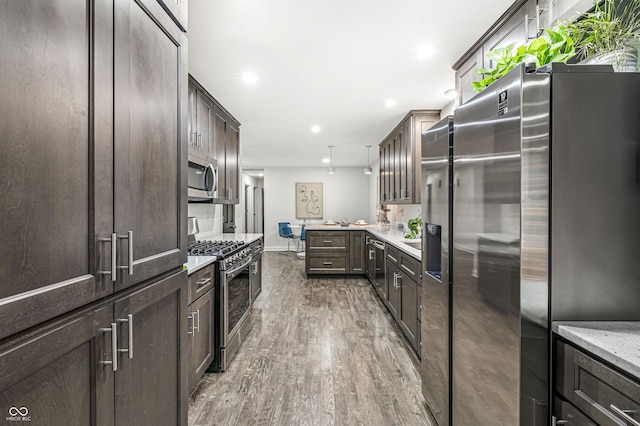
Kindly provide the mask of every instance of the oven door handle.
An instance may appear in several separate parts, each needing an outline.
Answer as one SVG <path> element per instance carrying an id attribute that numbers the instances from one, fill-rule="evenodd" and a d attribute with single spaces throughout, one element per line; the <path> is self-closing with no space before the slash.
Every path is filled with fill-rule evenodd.
<path id="1" fill-rule="evenodd" d="M 252 259 L 251 257 L 246 257 L 248 258 L 243 259 L 242 263 L 230 270 L 225 272 L 225 276 L 227 280 L 234 278 L 240 271 L 250 264 L 250 263 Z"/>

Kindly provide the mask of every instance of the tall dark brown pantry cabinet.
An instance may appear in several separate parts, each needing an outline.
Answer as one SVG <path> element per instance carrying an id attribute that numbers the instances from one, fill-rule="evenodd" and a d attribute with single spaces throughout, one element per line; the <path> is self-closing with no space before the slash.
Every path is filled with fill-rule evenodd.
<path id="1" fill-rule="evenodd" d="M 0 244 L 0 408 L 6 413 L 12 406 L 27 412 L 32 424 L 186 424 L 186 273 L 181 270 L 186 257 L 186 162 L 187 38 L 157 0 L 0 0 L 0 117 L 0 226 L 4 232 Z"/>

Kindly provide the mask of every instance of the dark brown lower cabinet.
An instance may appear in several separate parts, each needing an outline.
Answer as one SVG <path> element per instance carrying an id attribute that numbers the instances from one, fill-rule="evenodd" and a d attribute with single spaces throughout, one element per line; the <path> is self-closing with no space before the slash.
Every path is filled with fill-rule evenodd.
<path id="1" fill-rule="evenodd" d="M 365 231 L 349 231 L 349 237 L 350 241 L 349 246 L 350 247 L 349 254 L 349 272 L 353 274 L 361 274 L 365 273 Z"/>
<path id="2" fill-rule="evenodd" d="M 415 281 L 407 276 L 407 274 L 402 274 L 399 279 L 401 298 L 400 323 L 402 329 L 415 350 L 419 353 L 420 333 L 418 319 L 419 314 L 418 285 Z"/>
<path id="3" fill-rule="evenodd" d="M 386 268 L 387 301 L 387 307 L 396 321 L 400 321 L 401 297 L 401 291 L 398 282 L 399 270 L 395 265 L 387 261 Z"/>
<path id="4" fill-rule="evenodd" d="M 204 374 L 214 357 L 214 309 L 213 297 L 215 289 L 211 289 L 205 294 L 199 298 L 189 306 L 188 322 L 189 350 L 188 359 L 189 357 L 189 393 L 193 392 L 200 379 Z"/>
<path id="5" fill-rule="evenodd" d="M 182 314 L 186 311 L 185 271 L 167 275 L 155 282 L 138 288 L 121 297 L 107 301 L 81 313 L 70 315 L 21 337 L 5 342 L 0 349 L 0 403 L 5 413 L 29 418 L 31 425 L 137 425 L 141 424 L 170 425 L 187 425 L 186 339 L 187 328 Z"/>
<path id="6" fill-rule="evenodd" d="M 251 299 L 252 303 L 254 302 L 261 292 L 262 288 L 262 254 L 253 257 L 251 265 L 250 280 L 251 295 Z"/>

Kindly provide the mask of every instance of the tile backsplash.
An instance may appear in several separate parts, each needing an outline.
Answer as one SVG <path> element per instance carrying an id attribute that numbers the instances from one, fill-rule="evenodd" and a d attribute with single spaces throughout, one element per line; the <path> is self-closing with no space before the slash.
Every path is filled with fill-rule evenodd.
<path id="1" fill-rule="evenodd" d="M 195 216 L 198 220 L 199 234 L 196 234 L 196 238 L 199 238 L 198 235 L 207 233 L 222 234 L 222 212 L 221 205 L 217 204 L 191 203 L 188 206 L 188 216 L 190 217 Z"/>

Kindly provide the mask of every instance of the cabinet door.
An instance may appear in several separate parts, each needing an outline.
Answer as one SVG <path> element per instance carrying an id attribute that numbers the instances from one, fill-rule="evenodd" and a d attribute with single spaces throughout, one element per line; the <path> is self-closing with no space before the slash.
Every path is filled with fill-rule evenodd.
<path id="1" fill-rule="evenodd" d="M 158 0 L 162 6 L 167 12 L 182 31 L 186 32 L 188 28 L 188 0 Z"/>
<path id="2" fill-rule="evenodd" d="M 210 290 L 189 306 L 188 313 L 188 317 L 189 355 L 188 357 L 189 361 L 189 393 L 193 392 L 199 381 L 213 360 L 214 354 L 214 332 L 215 328 L 214 319 L 214 307 L 213 300 L 214 290 Z"/>
<path id="3" fill-rule="evenodd" d="M 399 271 L 395 265 L 388 261 L 386 263 L 386 272 L 385 276 L 387 291 L 387 306 L 393 317 L 399 322 L 400 316 L 401 293 L 398 279 Z"/>
<path id="4" fill-rule="evenodd" d="M 114 302 L 114 316 L 117 323 L 121 325 L 118 330 L 119 348 L 125 350 L 119 354 L 119 367 L 115 381 L 116 403 L 115 407 L 116 425 L 138 425 L 144 419 L 144 424 L 157 425 L 187 425 L 187 394 L 188 390 L 187 359 L 187 281 L 186 270 L 165 278 Z"/>
<path id="5" fill-rule="evenodd" d="M 237 204 L 239 201 L 239 128 L 234 123 L 230 123 L 227 127 L 226 138 L 225 161 L 227 177 L 227 191 L 226 198 L 230 203 Z"/>
<path id="6" fill-rule="evenodd" d="M 349 250 L 350 259 L 349 261 L 350 273 L 355 274 L 361 274 L 365 273 L 365 235 L 364 231 L 350 231 L 349 234 L 350 241 Z"/>
<path id="7" fill-rule="evenodd" d="M 473 89 L 472 83 L 483 80 L 483 76 L 476 73 L 475 70 L 483 67 L 483 50 L 481 47 L 456 71 L 455 80 L 456 91 L 458 99 L 458 104 L 461 105 L 467 102 L 477 94 Z"/>
<path id="8" fill-rule="evenodd" d="M 115 0 L 115 36 L 114 40 L 115 70 L 115 124 L 114 229 L 117 234 L 126 238 L 119 240 L 118 263 L 122 269 L 117 285 L 120 289 L 140 282 L 182 265 L 186 260 L 186 178 L 187 148 L 185 143 L 187 128 L 187 53 L 186 38 L 155 0 Z"/>
<path id="9" fill-rule="evenodd" d="M 198 91 L 194 84 L 189 81 L 188 88 L 188 118 L 187 129 L 188 151 L 189 154 L 198 154 L 198 143 L 197 122 L 197 105 Z"/>
<path id="10" fill-rule="evenodd" d="M 228 122 L 227 116 L 219 107 L 215 106 L 214 109 L 214 157 L 217 161 L 218 165 L 218 184 L 217 197 L 223 199 L 226 197 L 228 184 L 226 178 L 227 174 L 225 161 L 226 147 L 226 134 Z"/>
<path id="11" fill-rule="evenodd" d="M 102 254 L 100 237 L 111 232 L 111 185 L 112 95 L 111 91 L 112 47 L 112 8 L 106 0 L 90 2 L 59 0 L 46 1 L 25 0 L 0 2 L 0 48 L 3 58 L 0 62 L 0 202 L 2 212 L 0 216 L 0 325 L 0 339 L 98 299 L 112 291 L 111 280 L 99 274 L 100 266 L 109 264 L 108 246 Z"/>
<path id="12" fill-rule="evenodd" d="M 197 92 L 197 144 L 199 152 L 208 157 L 212 156 L 215 151 L 213 142 L 214 130 L 214 109 L 213 104 L 209 97 L 199 90 Z"/>
<path id="13" fill-rule="evenodd" d="M 416 282 L 403 273 L 399 277 L 398 281 L 400 285 L 401 299 L 400 322 L 402 328 L 415 350 L 418 350 L 418 338 L 419 334 L 418 323 L 418 286 Z"/>
<path id="14" fill-rule="evenodd" d="M 24 421 L 34 425 L 113 425 L 113 366 L 100 363 L 112 359 L 111 335 L 100 330 L 101 323 L 108 327 L 112 318 L 111 308 L 74 316 L 42 329 L 26 338 L 0 348 L 0 405 L 8 423 Z"/>
<path id="15" fill-rule="evenodd" d="M 262 254 L 254 257 L 251 267 L 250 283 L 251 289 L 251 299 L 253 303 L 261 292 L 262 288 Z"/>
<path id="16" fill-rule="evenodd" d="M 403 122 L 399 135 L 399 171 L 398 202 L 410 202 L 413 194 L 413 184 L 412 186 L 413 172 L 412 139 L 412 118 L 410 117 Z"/>

